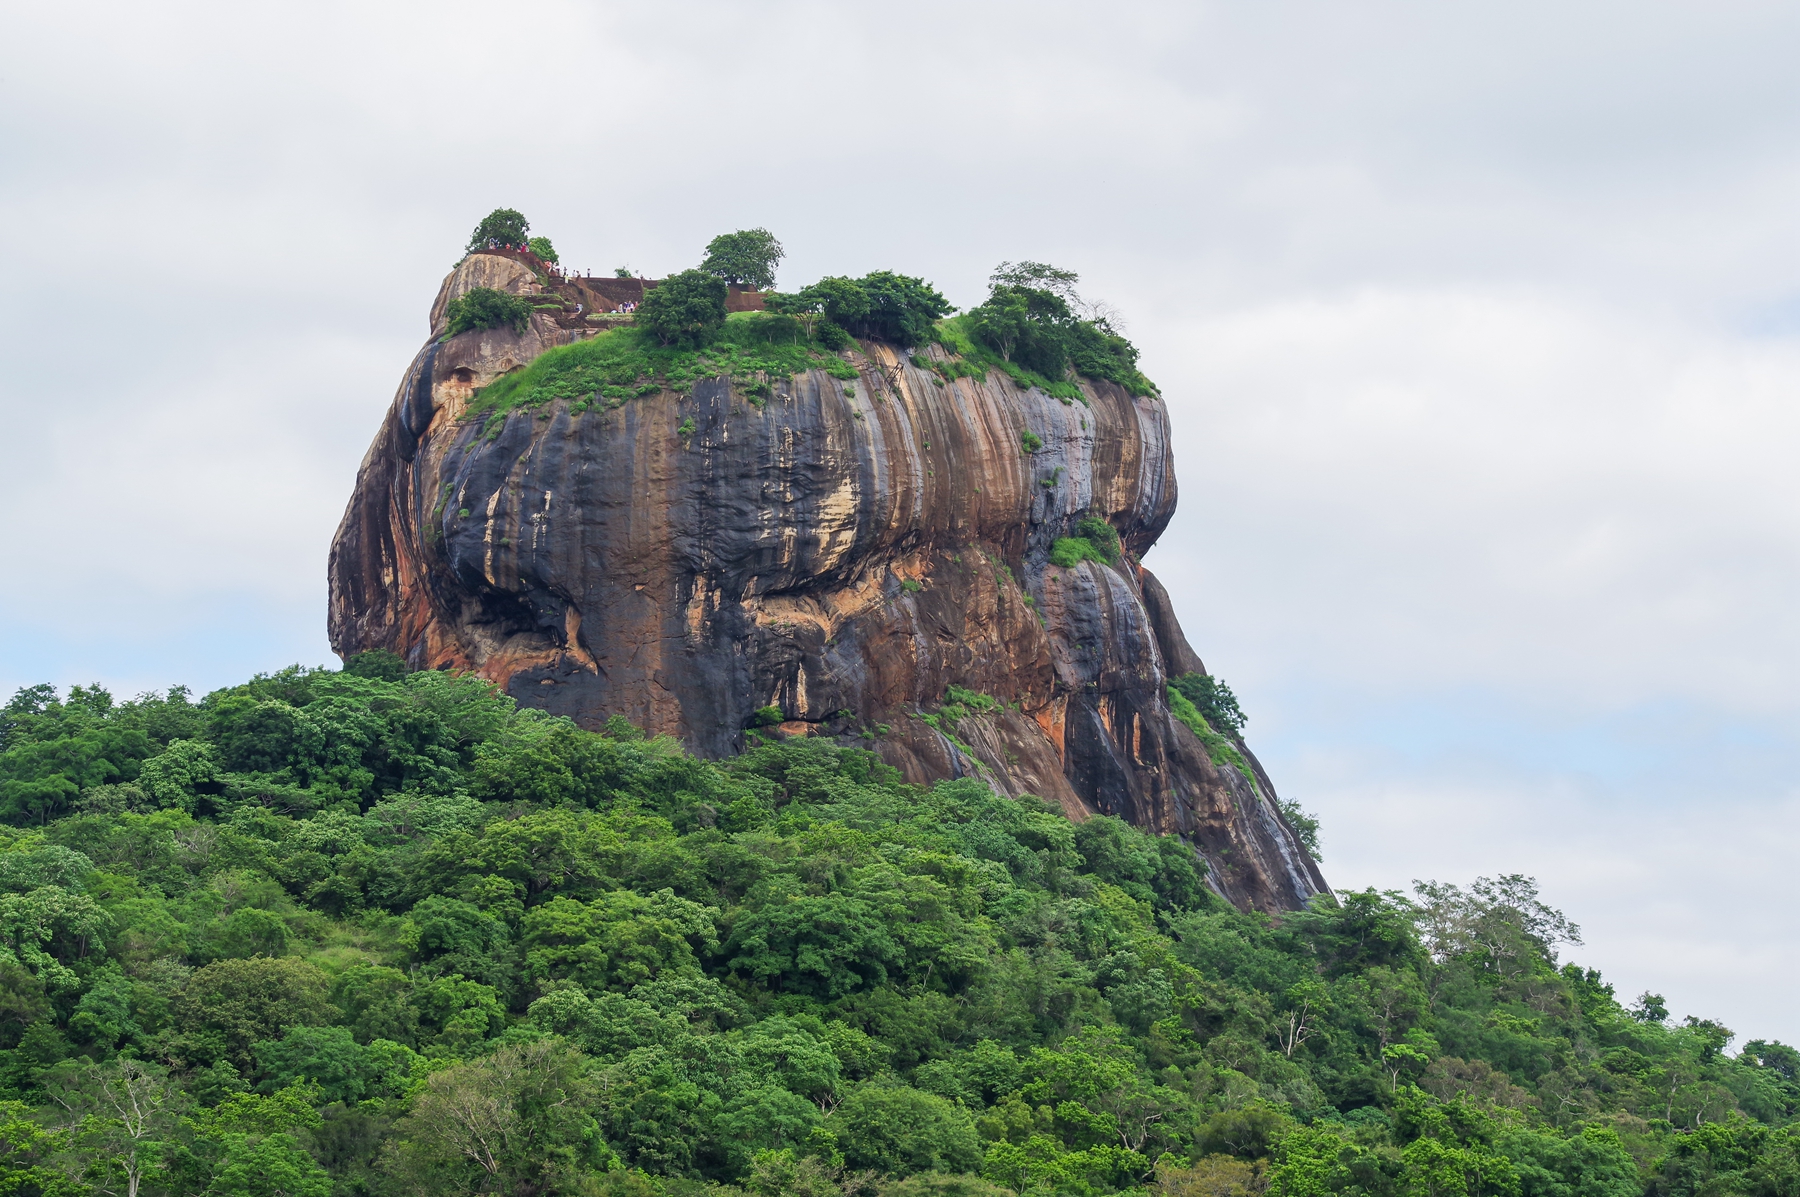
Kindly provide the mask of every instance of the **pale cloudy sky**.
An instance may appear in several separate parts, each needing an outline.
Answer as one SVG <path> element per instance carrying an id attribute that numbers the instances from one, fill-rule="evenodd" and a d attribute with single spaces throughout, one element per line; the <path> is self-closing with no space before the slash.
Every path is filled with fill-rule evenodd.
<path id="1" fill-rule="evenodd" d="M 887 267 L 925 276 L 968 305 L 1000 258 L 1038 257 L 1081 270 L 1090 292 L 1120 307 L 1174 413 L 1183 508 L 1150 562 L 1169 582 L 1193 642 L 1251 712 L 1250 736 L 1283 790 L 1323 817 L 1326 873 L 1340 888 L 1527 871 L 1588 931 L 1579 959 L 1741 1033 L 1800 1040 L 1790 876 L 1800 837 L 1800 506 L 1794 499 L 1800 399 L 1800 9 L 1777 3 L 1139 3 L 333 3 L 4 3 L 0 93 L 0 497 L 14 530 L 0 600 L 0 687 L 101 680 L 122 694 L 182 681 L 200 691 L 293 661 L 324 662 L 325 554 L 359 460 L 424 329 L 427 304 L 477 218 L 498 204 L 522 208 L 575 266 L 677 270 L 717 231 L 766 224 L 789 246 L 784 283 Z"/>

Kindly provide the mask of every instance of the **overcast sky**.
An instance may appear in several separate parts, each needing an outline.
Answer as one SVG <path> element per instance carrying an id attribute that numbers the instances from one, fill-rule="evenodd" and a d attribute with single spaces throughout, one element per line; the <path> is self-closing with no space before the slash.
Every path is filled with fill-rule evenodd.
<path id="1" fill-rule="evenodd" d="M 1800 1038 L 1800 962 L 1788 883 L 1800 843 L 1800 508 L 1795 501 L 1800 389 L 1800 8 L 1776 3 L 1084 3 L 747 4 L 3 3 L 0 79 L 0 499 L 13 530 L 0 597 L 0 687 L 100 680 L 122 695 L 183 682 L 199 692 L 295 661 L 325 663 L 325 555 L 362 455 L 425 328 L 429 300 L 481 214 L 518 206 L 573 266 L 664 273 L 693 264 L 715 232 L 765 224 L 788 246 L 783 284 L 885 267 L 926 277 L 968 306 L 999 259 L 1044 259 L 1082 272 L 1085 292 L 1118 306 L 1171 407 L 1183 501 L 1151 564 L 1169 584 L 1191 640 L 1250 713 L 1249 735 L 1282 790 L 1322 817 L 1326 875 L 1341 889 L 1525 871 L 1587 931 L 1575 958 L 1603 969 L 1625 999 L 1649 988 L 1748 1037 Z"/>

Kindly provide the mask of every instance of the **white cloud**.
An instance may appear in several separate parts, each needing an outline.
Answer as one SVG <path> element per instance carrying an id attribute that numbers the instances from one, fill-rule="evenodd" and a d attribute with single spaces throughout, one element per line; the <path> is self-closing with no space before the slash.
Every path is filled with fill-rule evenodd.
<path id="1" fill-rule="evenodd" d="M 1271 305 L 1155 329 L 1174 413 L 1186 504 L 1154 560 L 1192 579 L 1200 620 L 1255 644 L 1256 668 L 1268 674 L 1321 668 L 1381 688 L 1467 684 L 1546 689 L 1578 707 L 1679 697 L 1762 714 L 1793 709 L 1800 686 L 1788 665 L 1800 644 L 1800 620 L 1788 599 L 1800 577 L 1800 504 L 1786 468 L 1800 447 L 1800 348 L 1787 341 L 1746 341 L 1649 314 L 1512 291 L 1384 291 Z M 1218 563 L 1259 561 L 1220 585 Z"/>

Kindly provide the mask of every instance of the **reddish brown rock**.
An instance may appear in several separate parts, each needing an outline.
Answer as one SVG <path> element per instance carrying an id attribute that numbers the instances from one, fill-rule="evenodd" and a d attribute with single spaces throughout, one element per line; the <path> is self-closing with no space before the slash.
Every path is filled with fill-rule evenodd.
<path id="1" fill-rule="evenodd" d="M 1156 579 L 1136 561 L 1168 524 L 1176 498 L 1165 405 L 1106 383 L 1084 384 L 1086 403 L 1060 401 L 998 375 L 945 383 L 892 347 L 871 342 L 847 353 L 861 377 L 848 387 L 821 370 L 774 382 L 772 397 L 757 407 L 721 379 L 579 413 L 560 403 L 516 412 L 489 434 L 461 418 L 475 390 L 551 348 L 589 334 L 541 311 L 523 334 L 489 329 L 440 340 L 447 302 L 475 285 L 533 294 L 542 288 L 525 265 L 495 254 L 468 257 L 446 281 L 432 312 L 432 337 L 415 360 L 365 461 L 331 554 L 330 635 L 339 653 L 391 648 L 417 667 L 475 669 L 524 702 L 596 727 L 616 713 L 714 758 L 736 751 L 761 708 L 779 707 L 785 730 L 866 744 L 917 782 L 975 773 L 1003 792 L 1040 794 L 1079 818 L 1097 810 L 1188 839 L 1205 858 L 1216 889 L 1245 908 L 1296 909 L 1326 884 L 1279 814 L 1268 779 L 1211 762 L 1201 741 L 1169 715 L 1165 677 L 1202 668 Z M 1049 564 L 1052 544 L 1090 511 L 1110 521 L 1128 552 L 1121 566 Z M 951 737 L 919 716 L 939 709 L 951 684 L 998 699 L 1000 709 L 961 721 Z M 1027 429 L 1044 441 L 1034 454 L 1020 449 Z"/>

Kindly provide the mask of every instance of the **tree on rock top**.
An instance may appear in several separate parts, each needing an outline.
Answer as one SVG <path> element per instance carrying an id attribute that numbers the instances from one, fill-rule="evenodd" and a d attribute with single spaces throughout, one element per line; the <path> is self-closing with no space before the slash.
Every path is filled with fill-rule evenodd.
<path id="1" fill-rule="evenodd" d="M 636 324 L 656 337 L 663 344 L 700 345 L 725 324 L 727 285 L 724 280 L 701 269 L 691 269 L 674 275 L 646 293 L 637 312 Z"/>
<path id="2" fill-rule="evenodd" d="M 717 236 L 706 246 L 706 255 L 699 269 L 728 283 L 762 289 L 773 287 L 775 280 L 775 268 L 785 253 L 778 240 L 766 229 L 756 228 Z"/>
<path id="3" fill-rule="evenodd" d="M 474 252 L 493 244 L 505 246 L 526 245 L 529 222 L 523 214 L 511 208 L 498 208 L 483 218 L 473 231 L 467 247 L 467 252 Z"/>
<path id="4" fill-rule="evenodd" d="M 769 310 L 799 318 L 810 333 L 835 348 L 848 343 L 849 336 L 870 337 L 908 348 L 932 339 L 934 321 L 954 310 L 944 297 L 923 280 L 879 270 L 859 279 L 830 276 L 791 294 L 772 294 L 766 302 Z"/>

